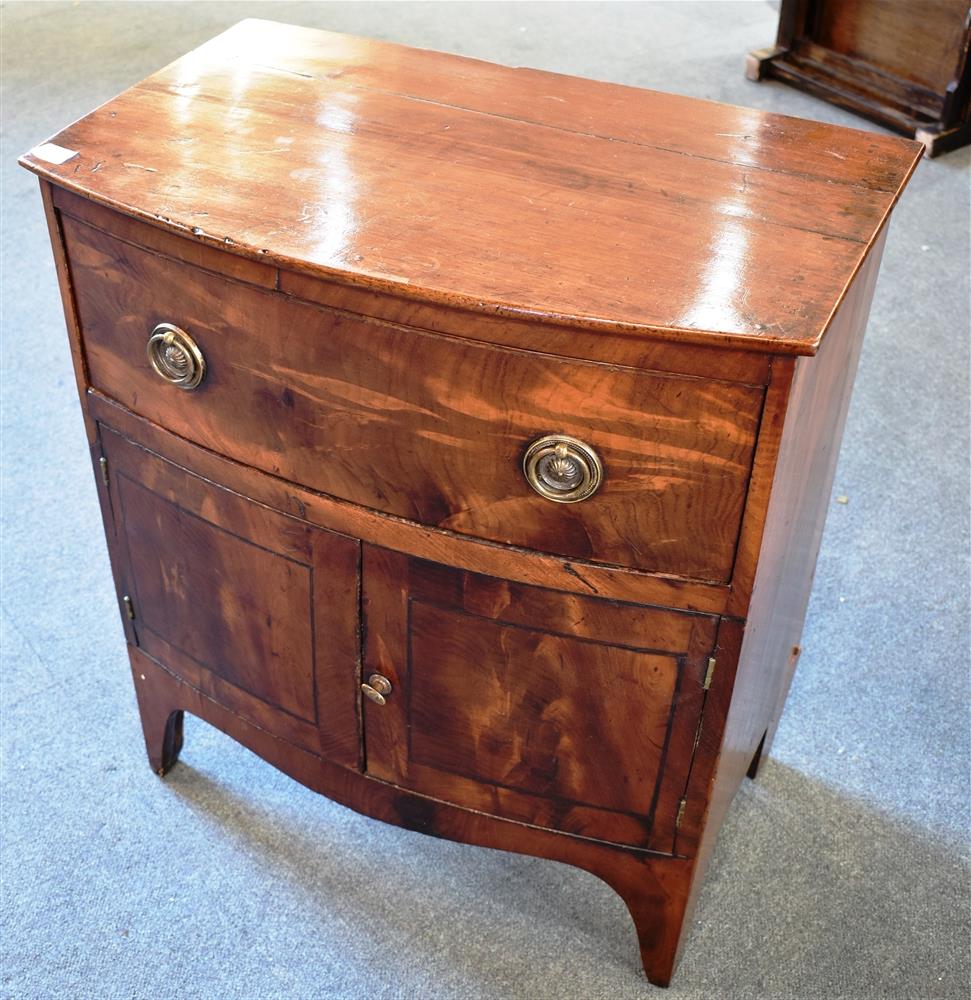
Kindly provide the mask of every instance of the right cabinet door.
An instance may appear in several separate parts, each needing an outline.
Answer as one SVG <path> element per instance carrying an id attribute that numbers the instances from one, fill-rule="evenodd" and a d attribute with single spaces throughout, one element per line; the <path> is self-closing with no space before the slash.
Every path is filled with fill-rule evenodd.
<path id="1" fill-rule="evenodd" d="M 364 710 L 367 771 L 370 775 L 429 796 L 508 819 L 598 839 L 671 853 L 679 804 L 686 787 L 704 700 L 704 677 L 716 637 L 716 617 L 634 605 L 534 587 L 462 571 L 365 546 L 363 575 L 365 604 Z"/>

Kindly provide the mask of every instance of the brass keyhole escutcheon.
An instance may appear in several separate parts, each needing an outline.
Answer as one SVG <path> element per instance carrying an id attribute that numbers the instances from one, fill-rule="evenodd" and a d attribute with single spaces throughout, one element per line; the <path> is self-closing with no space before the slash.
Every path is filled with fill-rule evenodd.
<path id="1" fill-rule="evenodd" d="M 361 688 L 364 695 L 370 700 L 376 704 L 382 706 L 386 704 L 386 696 L 390 695 L 392 688 L 390 681 L 384 676 L 377 673 L 374 673 L 369 676 L 367 683 L 362 683 Z"/>
<path id="2" fill-rule="evenodd" d="M 147 355 L 153 370 L 162 378 L 181 389 L 190 390 L 196 388 L 203 380 L 206 370 L 206 363 L 202 353 L 198 346 L 184 330 L 169 323 L 160 323 L 153 329 L 147 344 Z"/>
<path id="3" fill-rule="evenodd" d="M 524 473 L 530 486 L 544 498 L 560 503 L 575 503 L 586 499 L 593 495 L 600 486 L 603 476 L 603 469 L 600 459 L 592 447 L 577 439 L 564 435 L 548 435 L 533 442 L 527 449 L 523 462 Z"/>

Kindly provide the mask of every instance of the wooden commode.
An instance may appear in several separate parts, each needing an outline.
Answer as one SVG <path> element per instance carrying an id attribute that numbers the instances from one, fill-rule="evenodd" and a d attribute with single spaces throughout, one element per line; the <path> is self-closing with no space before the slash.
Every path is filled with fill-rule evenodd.
<path id="1" fill-rule="evenodd" d="M 179 755 L 185 710 L 215 725 L 300 782 L 362 813 L 406 828 L 579 865 L 610 883 L 631 909 L 650 981 L 667 984 L 714 838 L 740 781 L 767 754 L 792 676 L 844 420 L 890 212 L 923 149 L 918 143 L 781 116 L 260 21 L 244 21 L 33 149 L 21 162 L 40 176 L 141 717 L 152 768 L 164 774 Z"/>

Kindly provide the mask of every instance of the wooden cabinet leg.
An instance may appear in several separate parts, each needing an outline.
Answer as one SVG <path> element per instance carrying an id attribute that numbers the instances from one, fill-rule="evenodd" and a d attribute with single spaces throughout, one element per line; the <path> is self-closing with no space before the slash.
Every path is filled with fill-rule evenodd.
<path id="1" fill-rule="evenodd" d="M 685 859 L 653 858 L 635 859 L 628 856 L 607 870 L 590 868 L 621 896 L 634 922 L 644 971 L 651 984 L 668 987 L 678 960 L 691 892 L 692 861 Z"/>
<path id="2" fill-rule="evenodd" d="M 766 742 L 768 735 L 768 729 L 763 734 L 758 746 L 752 758 L 746 773 L 748 778 L 754 780 L 757 776 L 759 772 L 763 758 L 763 754 L 766 749 Z"/>
<path id="3" fill-rule="evenodd" d="M 132 660 L 132 669 L 137 699 L 149 761 L 153 770 L 162 777 L 176 764 L 183 744 L 183 729 L 184 711 L 175 704 L 173 696 L 158 679 L 159 672 L 142 673 Z"/>
<path id="4" fill-rule="evenodd" d="M 780 722 L 785 703 L 802 649 L 800 645 L 793 645 L 790 651 L 788 661 L 784 669 L 778 677 L 777 685 L 778 691 L 775 702 L 767 719 L 767 727 L 764 732 L 747 770 L 747 776 L 751 779 L 755 779 L 761 767 L 763 761 L 768 758 L 776 732 Z"/>

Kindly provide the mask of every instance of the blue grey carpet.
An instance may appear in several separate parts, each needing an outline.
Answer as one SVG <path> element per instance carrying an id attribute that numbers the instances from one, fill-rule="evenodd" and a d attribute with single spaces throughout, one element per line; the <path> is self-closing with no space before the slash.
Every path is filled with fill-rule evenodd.
<path id="1" fill-rule="evenodd" d="M 632 928 L 620 899 L 592 876 L 557 864 L 442 842 L 372 822 L 306 791 L 206 725 L 189 719 L 182 762 L 163 782 L 146 765 L 36 181 L 14 165 L 15 155 L 243 16 L 260 16 L 765 108 L 866 128 L 852 116 L 777 84 L 751 84 L 741 75 L 745 50 L 772 43 L 776 14 L 768 4 L 311 4 L 283 3 L 11 3 L 3 5 L 3 633 L 2 996 L 12 998 L 632 998 L 664 995 L 642 979 Z M 849 501 L 831 506 L 798 674 L 772 755 L 758 783 L 746 783 L 723 831 L 671 998 L 961 998 L 969 996 L 968 448 L 969 149 L 921 165 L 892 226 L 834 490 Z"/>

